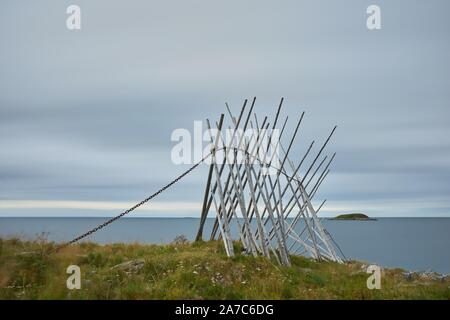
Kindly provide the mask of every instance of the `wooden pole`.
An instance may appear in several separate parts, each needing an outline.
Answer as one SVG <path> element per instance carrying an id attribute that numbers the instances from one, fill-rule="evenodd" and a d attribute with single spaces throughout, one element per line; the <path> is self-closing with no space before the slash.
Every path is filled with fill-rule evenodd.
<path id="1" fill-rule="evenodd" d="M 201 215 L 199 228 L 196 236 L 195 241 L 199 241 L 202 240 L 203 230 L 206 219 L 208 212 L 207 208 L 208 204 L 208 199 L 210 195 L 210 190 L 213 171 L 213 166 L 214 165 L 210 164 L 207 181 L 205 190 L 203 203 Z M 221 114 L 218 126 L 218 130 L 221 131 L 224 117 L 224 114 Z"/>

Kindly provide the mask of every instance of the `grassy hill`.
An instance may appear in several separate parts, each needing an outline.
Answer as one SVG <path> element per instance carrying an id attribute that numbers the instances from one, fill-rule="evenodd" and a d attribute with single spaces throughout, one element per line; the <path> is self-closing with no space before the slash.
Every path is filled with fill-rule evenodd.
<path id="1" fill-rule="evenodd" d="M 266 259 L 240 255 L 232 259 L 227 258 L 221 242 L 183 243 L 164 245 L 118 244 L 103 245 L 84 243 L 68 247 L 52 254 L 55 244 L 44 241 L 27 242 L 16 239 L 0 240 L 0 299 L 266 299 L 448 299 L 450 295 L 450 277 L 440 279 L 415 275 L 406 277 L 401 269 L 383 270 L 381 290 L 369 290 L 366 286 L 367 274 L 365 265 L 360 262 L 351 262 L 344 264 L 328 262 L 318 262 L 307 258 L 292 256 L 292 267 L 282 267 Z M 73 263 L 81 268 L 82 284 L 81 290 L 67 290 L 66 285 L 66 268 Z M 240 252 L 238 245 L 235 252 Z"/>

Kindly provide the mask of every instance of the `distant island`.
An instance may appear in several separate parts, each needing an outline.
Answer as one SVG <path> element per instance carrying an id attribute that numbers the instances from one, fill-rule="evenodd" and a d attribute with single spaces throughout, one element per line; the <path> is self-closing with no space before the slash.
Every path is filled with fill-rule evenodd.
<path id="1" fill-rule="evenodd" d="M 349 214 L 345 214 L 339 215 L 334 218 L 331 218 L 331 220 L 360 220 L 369 221 L 376 220 L 375 218 L 371 218 L 368 216 L 364 214 L 360 213 L 353 213 Z"/>

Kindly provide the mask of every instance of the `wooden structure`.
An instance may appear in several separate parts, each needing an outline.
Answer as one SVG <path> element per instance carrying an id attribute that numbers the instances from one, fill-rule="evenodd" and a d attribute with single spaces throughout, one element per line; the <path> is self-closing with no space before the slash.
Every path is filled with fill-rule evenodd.
<path id="1" fill-rule="evenodd" d="M 338 254 L 338 247 L 323 226 L 317 215 L 325 201 L 317 208 L 313 206 L 312 201 L 319 187 L 329 173 L 329 168 L 335 156 L 322 156 L 336 128 L 335 126 L 316 154 L 312 156 L 314 140 L 308 147 L 302 156 L 294 158 L 290 153 L 304 116 L 304 111 L 300 116 L 285 146 L 282 141 L 288 118 L 282 122 L 281 129 L 277 127 L 283 102 L 282 98 L 271 124 L 266 116 L 261 121 L 253 111 L 255 104 L 255 98 L 250 105 L 246 99 L 238 115 L 234 116 L 227 104 L 228 128 L 223 113 L 213 129 L 208 119 L 207 123 L 211 139 L 211 161 L 208 174 L 199 227 L 196 240 L 202 239 L 205 221 L 212 206 L 215 211 L 215 219 L 209 239 L 222 239 L 227 255 L 231 257 L 235 255 L 232 240 L 239 239 L 246 254 L 262 255 L 268 258 L 274 257 L 281 265 L 290 265 L 290 255 L 294 254 L 307 255 L 315 259 L 325 259 L 339 262 L 343 261 L 342 254 Z"/>

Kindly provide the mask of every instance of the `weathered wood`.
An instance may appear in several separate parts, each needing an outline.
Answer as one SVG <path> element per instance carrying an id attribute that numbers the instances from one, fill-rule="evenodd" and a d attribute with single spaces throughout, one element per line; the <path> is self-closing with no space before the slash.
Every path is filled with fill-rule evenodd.
<path id="1" fill-rule="evenodd" d="M 213 168 L 212 163 L 209 168 L 208 176 L 205 191 L 202 209 L 199 228 L 196 236 L 195 241 L 198 241 L 202 239 L 203 231 L 208 211 L 207 210 L 208 201 L 210 194 L 210 190 L 213 171 Z M 218 128 L 219 132 L 222 128 L 223 121 L 224 117 L 224 114 L 221 114 L 218 126 Z M 211 143 L 213 142 L 211 138 Z"/>
<path id="2" fill-rule="evenodd" d="M 244 110 L 245 104 L 237 118 L 232 113 L 230 107 L 226 104 L 227 112 L 232 124 L 225 138 L 231 139 L 220 150 L 224 156 L 224 162 L 219 166 L 216 160 L 219 150 L 213 147 L 211 155 L 213 162 L 210 166 L 202 209 L 201 224 L 196 239 L 201 239 L 204 224 L 210 205 L 214 203 L 216 214 L 210 238 L 214 240 L 218 231 L 218 238 L 223 241 L 228 256 L 234 256 L 233 242 L 231 230 L 237 227 L 237 238 L 242 244 L 246 252 L 255 256 L 262 255 L 268 258 L 273 258 L 282 265 L 290 265 L 290 254 L 308 254 L 314 258 L 343 262 L 336 250 L 337 246 L 330 234 L 326 231 L 317 215 L 325 201 L 316 210 L 312 204 L 312 200 L 330 171 L 329 167 L 334 158 L 335 154 L 328 160 L 328 156 L 321 156 L 336 129 L 335 126 L 305 171 L 304 175 L 300 173 L 300 169 L 312 151 L 314 140 L 309 146 L 297 165 L 292 162 L 290 154 L 304 116 L 304 111 L 297 122 L 286 149 L 281 142 L 281 137 L 284 133 L 288 118 L 284 121 L 279 139 L 274 141 L 276 127 L 281 114 L 282 98 L 276 112 L 274 121 L 271 125 L 266 115 L 260 126 L 257 114 L 252 112 L 255 104 L 255 97 L 247 114 Z M 301 218 L 305 222 L 298 234 L 296 227 Z M 220 131 L 214 143 L 215 147 L 224 134 Z M 224 115 L 215 126 L 222 128 L 224 124 Z M 254 131 L 248 136 L 245 131 L 249 125 Z M 292 220 L 288 220 L 291 212 L 296 212 Z M 208 128 L 211 132 L 211 125 L 207 120 Z M 254 120 L 249 120 L 253 114 Z M 268 155 L 272 147 L 272 154 Z M 278 154 L 278 147 L 282 153 Z"/>
<path id="3" fill-rule="evenodd" d="M 302 122 L 305 112 L 303 112 L 298 122 L 297 123 L 296 127 L 290 141 L 288 148 L 284 157 L 281 163 L 280 168 L 283 168 L 285 162 L 289 152 L 290 151 L 294 141 L 299 129 L 300 125 Z M 267 209 L 263 210 L 262 217 L 264 217 L 266 210 Z M 272 192 L 271 197 L 274 192 L 274 190 L 272 190 Z M 253 215 L 250 215 L 250 220 L 252 216 Z M 280 172 L 276 173 L 279 174 L 279 173 Z"/>
<path id="4" fill-rule="evenodd" d="M 229 251 L 229 256 L 234 256 L 234 252 L 233 248 L 231 232 L 229 227 L 228 220 L 225 216 L 227 210 L 226 210 L 223 191 L 222 188 L 220 179 L 218 174 L 219 172 L 218 168 L 216 163 L 215 163 L 213 164 L 216 177 L 217 185 L 217 191 L 219 198 L 220 202 L 220 206 L 219 206 L 221 214 L 219 212 L 217 215 L 217 219 L 223 220 L 222 221 L 224 228 L 224 233 L 222 234 L 224 242 L 228 243 Z M 215 161 L 215 156 L 214 159 Z"/>
<path id="5" fill-rule="evenodd" d="M 217 164 L 216 152 L 218 143 L 221 138 L 221 134 L 217 134 L 215 142 L 212 151 L 212 164 L 216 179 L 217 189 L 218 194 L 220 201 L 220 206 L 218 207 L 216 206 L 217 215 L 217 219 L 221 219 L 223 214 L 227 211 L 224 202 L 224 195 L 222 189 L 220 178 L 219 171 Z M 230 256 L 234 256 L 234 251 L 233 247 L 231 234 L 227 219 L 223 219 L 223 228 L 224 230 L 223 234 L 224 238 L 224 243 L 227 243 L 228 250 L 230 250 L 226 253 Z M 208 118 L 207 123 L 209 129 L 211 140 L 212 138 L 211 127 Z M 213 194 L 214 201 L 215 199 Z M 220 207 L 220 211 L 218 210 Z"/>
<path id="6" fill-rule="evenodd" d="M 297 175 L 296 176 L 297 180 L 296 180 L 303 202 L 307 204 L 305 212 L 309 212 L 316 227 L 312 230 L 318 229 L 322 242 L 325 244 L 327 251 L 334 259 L 334 260 L 339 261 L 339 257 L 337 256 L 333 246 L 328 240 L 326 235 L 322 226 L 318 221 L 317 215 L 312 205 L 309 197 L 305 189 L 302 184 L 306 176 L 304 176 L 302 181 L 297 181 L 301 178 Z M 336 128 L 335 127 L 326 141 L 324 145 L 325 146 L 334 132 Z M 324 148 L 323 146 L 316 157 L 314 162 L 317 160 L 321 152 L 322 152 Z M 317 241 L 315 241 L 315 236 L 311 234 L 311 240 L 317 244 Z M 293 167 L 293 164 L 289 161 L 291 166 Z M 316 170 L 312 177 L 316 174 L 317 170 Z M 308 221 L 305 219 L 305 223 Z M 333 154 L 332 160 L 334 158 Z"/>
<path id="7" fill-rule="evenodd" d="M 270 257 L 267 247 L 264 229 L 264 227 L 261 221 L 261 218 L 259 214 L 259 211 L 254 192 L 251 191 L 254 190 L 255 186 L 253 182 L 252 176 L 250 172 L 250 165 L 248 157 L 247 157 L 246 161 L 245 168 L 247 175 L 248 182 L 250 187 L 250 193 L 251 199 L 254 205 L 255 213 L 257 222 L 256 220 L 260 236 L 260 241 L 263 252 L 266 257 Z"/>
<path id="8" fill-rule="evenodd" d="M 256 96 L 253 100 L 244 125 L 243 130 L 245 131 L 246 128 L 250 119 L 250 116 L 254 107 L 256 99 Z M 217 218 L 214 223 L 210 238 L 212 241 L 214 238 L 215 234 L 217 230 Z M 230 174 L 228 174 L 225 184 L 224 188 L 225 192 L 229 189 L 228 188 L 230 181 Z M 235 125 L 235 132 L 239 127 L 240 121 L 242 117 L 242 114 L 241 114 L 236 124 Z M 228 149 L 224 156 L 225 161 L 224 161 L 223 165 L 225 165 L 229 150 Z M 234 162 L 233 165 L 234 167 Z M 233 134 L 234 137 L 234 133 Z"/>
<path id="9" fill-rule="evenodd" d="M 237 197 L 237 193 L 236 192 L 232 200 L 232 203 L 234 203 L 234 209 L 236 209 L 238 202 L 236 201 L 238 196 Z M 211 239 L 213 239 L 217 230 L 216 225 L 214 225 L 211 234 Z M 245 177 L 245 172 L 243 172 L 242 175 L 242 179 L 245 179 L 243 187 L 245 188 L 247 181 Z M 229 208 L 228 211 L 227 215 L 230 219 L 231 217 L 231 208 Z M 240 174 L 240 171 L 242 167 L 243 164 L 242 163 L 238 165 L 238 171 Z M 245 153 L 248 153 L 248 148 L 246 148 L 244 149 Z M 253 153 L 254 148 L 255 150 L 256 143 L 255 146 L 253 146 L 251 153 Z M 226 200 L 226 204 L 231 199 L 227 198 Z M 230 167 L 233 168 L 234 166 Z"/>
<path id="10" fill-rule="evenodd" d="M 266 197 L 265 192 L 268 196 L 268 190 L 264 180 L 262 186 L 259 181 L 255 180 L 256 185 L 261 192 L 261 196 L 266 207 L 268 211 L 269 218 L 274 228 L 278 244 L 278 247 L 282 262 L 282 264 L 286 265 L 290 265 L 290 261 L 288 255 L 287 248 L 285 247 L 282 238 L 285 236 L 281 234 L 281 230 L 276 230 L 277 223 L 274 218 L 274 216 L 271 205 Z M 249 167 L 250 170 L 256 178 L 256 174 L 253 167 Z"/>
<path id="11" fill-rule="evenodd" d="M 203 229 L 210 207 L 212 203 L 213 195 L 215 193 L 217 186 L 216 182 L 212 189 L 212 194 L 209 198 L 207 202 L 205 208 L 205 203 L 202 207 L 202 210 L 199 228 L 196 238 L 198 237 L 200 241 L 202 237 Z M 239 123 L 242 116 L 245 110 L 247 104 L 247 100 L 246 98 L 241 109 L 237 124 L 238 123 Z M 225 167 L 225 163 L 222 163 L 219 172 L 221 177 L 221 175 Z M 221 118 L 224 116 L 222 113 Z"/>

